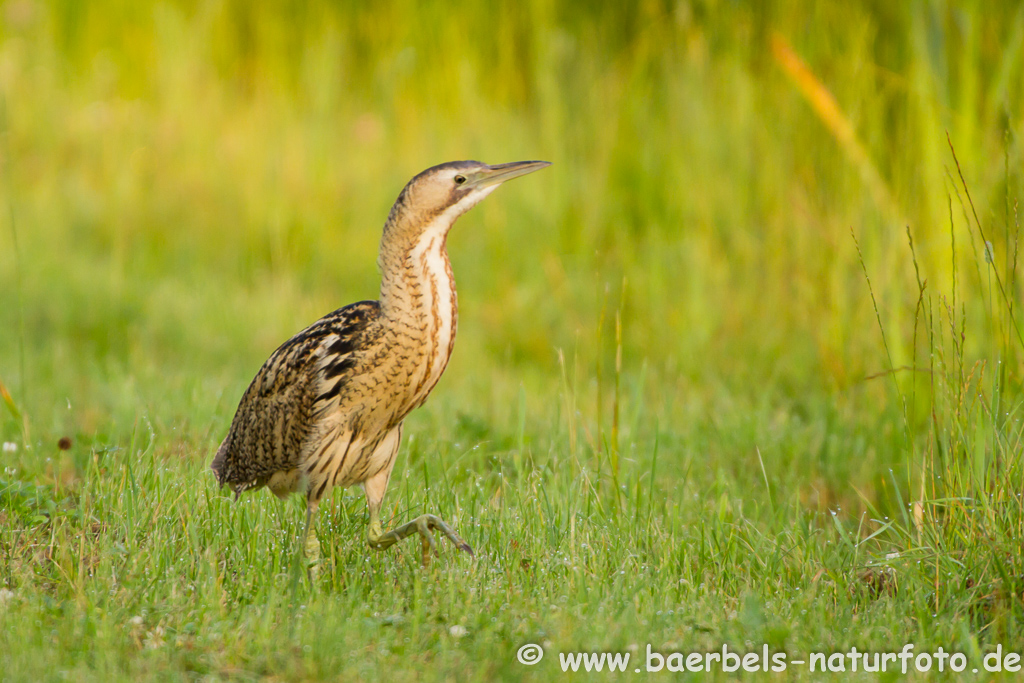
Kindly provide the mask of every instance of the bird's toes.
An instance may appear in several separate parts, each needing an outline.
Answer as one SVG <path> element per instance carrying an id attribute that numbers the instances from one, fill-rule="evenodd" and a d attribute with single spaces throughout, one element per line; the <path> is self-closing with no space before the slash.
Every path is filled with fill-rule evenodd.
<path id="1" fill-rule="evenodd" d="M 420 531 L 423 554 L 426 557 L 431 554 L 435 556 L 439 556 L 435 539 L 433 535 L 428 528 L 421 528 Z"/>

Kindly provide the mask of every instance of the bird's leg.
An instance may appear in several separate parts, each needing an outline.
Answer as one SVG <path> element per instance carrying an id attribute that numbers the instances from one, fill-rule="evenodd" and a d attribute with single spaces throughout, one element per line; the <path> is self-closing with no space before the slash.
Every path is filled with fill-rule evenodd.
<path id="1" fill-rule="evenodd" d="M 439 530 L 459 549 L 473 555 L 472 550 L 447 523 L 435 515 L 426 514 L 384 533 L 380 519 L 380 510 L 383 500 L 383 494 L 387 484 L 387 478 L 378 475 L 364 482 L 370 516 L 370 522 L 368 532 L 368 543 L 373 549 L 382 550 L 415 533 L 420 534 L 424 566 L 428 565 L 432 554 L 438 555 L 436 543 L 432 530 Z"/>
<path id="2" fill-rule="evenodd" d="M 313 579 L 318 572 L 318 568 L 320 556 L 320 546 L 315 527 L 314 519 L 318 508 L 318 502 L 309 501 L 307 505 L 307 511 L 305 528 L 302 538 L 302 549 L 307 561 L 307 565 L 310 573 L 310 578 Z"/>

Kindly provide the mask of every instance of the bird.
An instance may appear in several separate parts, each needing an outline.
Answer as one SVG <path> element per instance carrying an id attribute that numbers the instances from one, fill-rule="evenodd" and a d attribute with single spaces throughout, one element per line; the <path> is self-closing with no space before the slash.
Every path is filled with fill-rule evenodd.
<path id="1" fill-rule="evenodd" d="M 302 539 L 305 554 L 320 554 L 314 524 L 319 503 L 333 487 L 363 486 L 369 511 L 368 546 L 381 551 L 414 534 L 420 535 L 424 565 L 439 551 L 432 531 L 439 531 L 457 548 L 472 555 L 472 548 L 439 516 L 427 513 L 386 532 L 379 517 L 402 437 L 404 420 L 413 410 L 423 405 L 446 369 L 454 347 L 458 318 L 457 294 L 446 242 L 454 222 L 505 182 L 550 166 L 548 161 L 527 161 L 490 165 L 475 161 L 456 161 L 433 166 L 413 177 L 402 189 L 385 222 L 377 259 L 381 277 L 379 300 L 357 302 L 331 312 L 285 341 L 263 364 L 241 398 L 231 424 L 210 465 L 220 487 L 230 486 L 237 502 L 242 493 L 266 487 L 280 499 L 297 492 L 306 496 L 306 521 Z"/>

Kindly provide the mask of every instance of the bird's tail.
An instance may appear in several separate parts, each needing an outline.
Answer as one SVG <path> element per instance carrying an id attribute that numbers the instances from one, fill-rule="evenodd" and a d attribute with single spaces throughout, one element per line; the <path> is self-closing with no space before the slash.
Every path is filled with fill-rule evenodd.
<path id="1" fill-rule="evenodd" d="M 226 482 L 226 464 L 228 439 L 226 438 L 219 447 L 211 464 L 211 469 L 215 475 L 220 486 L 224 486 Z"/>

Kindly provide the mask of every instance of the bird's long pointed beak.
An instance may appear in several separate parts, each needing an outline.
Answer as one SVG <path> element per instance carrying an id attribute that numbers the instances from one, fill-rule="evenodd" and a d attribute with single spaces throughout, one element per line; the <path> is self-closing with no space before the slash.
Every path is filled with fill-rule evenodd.
<path id="1" fill-rule="evenodd" d="M 531 173 L 551 165 L 548 161 L 520 161 L 490 166 L 487 170 L 481 171 L 470 182 L 470 187 L 482 188 L 502 183 L 511 179 Z"/>

